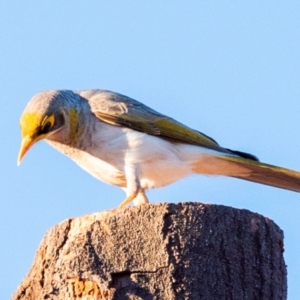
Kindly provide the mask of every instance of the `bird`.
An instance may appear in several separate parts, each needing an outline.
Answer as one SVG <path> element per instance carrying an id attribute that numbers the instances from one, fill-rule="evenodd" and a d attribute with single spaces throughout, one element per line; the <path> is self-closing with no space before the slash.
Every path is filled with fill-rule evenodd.
<path id="1" fill-rule="evenodd" d="M 263 163 L 251 154 L 222 147 L 212 138 L 146 106 L 145 104 L 121 94 L 106 90 L 94 89 L 77 91 L 69 90 L 48 90 L 38 93 L 29 101 L 20 118 L 20 123 L 22 140 L 18 158 L 19 165 L 29 149 L 40 140 L 44 140 L 56 149 L 70 158 L 83 169 L 101 181 L 122 188 L 126 194 L 125 200 L 119 205 L 120 209 L 128 206 L 132 201 L 134 205 L 141 205 L 149 202 L 145 192 L 149 189 L 163 187 L 193 174 L 214 175 L 228 176 L 293 191 L 300 192 L 300 173 L 292 170 Z"/>

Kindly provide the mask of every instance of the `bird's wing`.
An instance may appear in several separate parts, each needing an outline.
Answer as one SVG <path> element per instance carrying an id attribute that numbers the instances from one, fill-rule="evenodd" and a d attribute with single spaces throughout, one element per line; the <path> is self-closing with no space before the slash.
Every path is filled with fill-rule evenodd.
<path id="1" fill-rule="evenodd" d="M 192 129 L 177 121 L 164 115 L 159 113 L 143 104 L 137 101 L 123 95 L 108 91 L 98 90 L 81 91 L 79 94 L 87 99 L 91 107 L 92 112 L 101 120 L 107 123 L 117 126 L 123 126 L 152 135 L 157 136 L 179 142 L 197 145 L 223 152 L 227 152 L 226 150 L 218 145 L 216 141 L 202 133 Z"/>

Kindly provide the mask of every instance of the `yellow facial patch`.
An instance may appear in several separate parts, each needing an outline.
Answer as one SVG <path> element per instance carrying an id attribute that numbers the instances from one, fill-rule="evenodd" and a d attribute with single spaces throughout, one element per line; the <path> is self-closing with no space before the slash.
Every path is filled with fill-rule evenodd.
<path id="1" fill-rule="evenodd" d="M 36 131 L 37 128 L 41 125 L 42 119 L 43 116 L 39 114 L 35 113 L 24 113 L 21 117 L 20 121 L 22 137 L 23 138 L 27 136 L 32 137 Z"/>
<path id="2" fill-rule="evenodd" d="M 54 115 L 46 116 L 40 115 L 42 114 L 32 113 L 24 113 L 21 117 L 20 123 L 21 127 L 22 134 L 22 138 L 26 137 L 33 137 L 36 133 L 37 128 L 40 127 L 43 129 L 45 126 L 49 126 L 50 128 L 54 125 L 55 121 L 55 119 Z M 41 137 L 36 137 L 40 140 L 45 136 L 43 135 L 39 136 Z"/>

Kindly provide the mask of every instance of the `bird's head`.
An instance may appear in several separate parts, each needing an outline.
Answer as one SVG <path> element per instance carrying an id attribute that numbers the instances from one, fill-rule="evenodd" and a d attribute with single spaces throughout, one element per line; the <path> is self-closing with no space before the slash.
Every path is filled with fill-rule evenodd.
<path id="1" fill-rule="evenodd" d="M 54 137 L 58 139 L 61 136 L 67 135 L 65 131 L 69 131 L 69 126 L 65 125 L 70 122 L 70 117 L 72 117 L 73 123 L 77 121 L 76 101 L 79 95 L 71 91 L 60 91 L 50 90 L 39 93 L 30 100 L 21 116 L 20 121 L 22 140 L 18 158 L 18 164 L 19 164 L 29 149 L 37 142 L 43 139 L 50 139 Z"/>

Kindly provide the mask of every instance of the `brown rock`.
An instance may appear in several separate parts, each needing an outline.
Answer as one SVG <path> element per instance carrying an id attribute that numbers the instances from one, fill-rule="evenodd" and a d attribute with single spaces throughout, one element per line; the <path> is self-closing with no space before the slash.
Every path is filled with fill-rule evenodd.
<path id="1" fill-rule="evenodd" d="M 279 227 L 270 220 L 258 214 L 219 205 L 206 205 L 199 203 L 145 205 L 97 213 L 67 220 L 55 226 L 47 232 L 41 243 L 30 271 L 13 296 L 13 300 L 66 299 L 122 299 L 219 299 L 287 299 L 286 269 L 283 257 L 283 234 Z"/>

